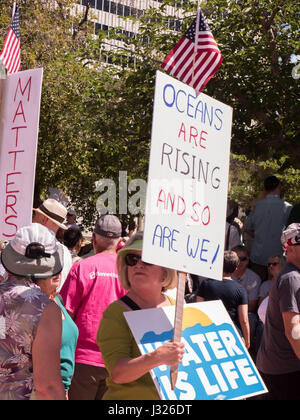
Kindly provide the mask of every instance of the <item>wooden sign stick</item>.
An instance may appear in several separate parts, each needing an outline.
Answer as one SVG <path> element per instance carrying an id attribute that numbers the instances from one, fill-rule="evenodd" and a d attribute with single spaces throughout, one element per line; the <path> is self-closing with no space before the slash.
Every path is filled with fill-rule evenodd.
<path id="1" fill-rule="evenodd" d="M 182 326 L 183 311 L 184 301 L 185 288 L 186 278 L 186 274 L 181 272 L 179 274 L 177 289 L 176 303 L 175 314 L 174 327 L 173 338 L 173 342 L 180 342 L 181 338 Z M 171 368 L 170 373 L 171 387 L 172 391 L 174 389 L 176 384 L 178 372 L 178 365 Z"/>

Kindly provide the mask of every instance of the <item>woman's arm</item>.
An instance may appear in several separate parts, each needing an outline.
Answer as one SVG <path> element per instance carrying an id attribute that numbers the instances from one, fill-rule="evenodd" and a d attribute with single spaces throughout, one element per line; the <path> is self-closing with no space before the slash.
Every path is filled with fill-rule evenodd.
<path id="1" fill-rule="evenodd" d="M 62 317 L 60 308 L 54 302 L 50 302 L 44 310 L 39 322 L 35 338 L 33 344 L 32 352 L 33 362 L 33 372 L 34 388 L 36 392 L 37 399 L 42 400 L 65 400 L 65 394 L 60 371 L 60 353 L 62 329 Z"/>
<path id="2" fill-rule="evenodd" d="M 181 362 L 184 352 L 184 347 L 183 343 L 178 343 L 168 342 L 158 348 L 152 352 L 141 356 L 124 316 L 123 310 L 123 306 L 115 302 L 104 311 L 97 335 L 97 341 L 106 367 L 109 372 L 113 382 L 120 384 L 135 381 L 157 366 L 165 364 L 172 366 Z"/>
<path id="3" fill-rule="evenodd" d="M 248 304 L 238 305 L 238 317 L 241 328 L 246 348 L 249 349 L 250 347 L 250 330 L 248 316 Z"/>
<path id="4" fill-rule="evenodd" d="M 182 343 L 167 342 L 152 352 L 135 358 L 123 358 L 118 361 L 112 370 L 111 375 L 113 382 L 120 384 L 124 383 L 128 383 L 136 380 L 147 373 L 154 368 L 161 365 L 167 365 L 172 366 L 181 363 L 184 353 L 184 344 Z"/>

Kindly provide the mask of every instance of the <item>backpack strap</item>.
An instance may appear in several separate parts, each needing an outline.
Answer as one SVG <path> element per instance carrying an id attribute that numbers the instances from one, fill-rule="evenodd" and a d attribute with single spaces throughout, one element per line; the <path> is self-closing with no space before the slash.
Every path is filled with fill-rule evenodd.
<path id="1" fill-rule="evenodd" d="M 119 299 L 122 301 L 129 307 L 133 310 L 140 310 L 141 308 L 130 298 L 126 295 Z"/>

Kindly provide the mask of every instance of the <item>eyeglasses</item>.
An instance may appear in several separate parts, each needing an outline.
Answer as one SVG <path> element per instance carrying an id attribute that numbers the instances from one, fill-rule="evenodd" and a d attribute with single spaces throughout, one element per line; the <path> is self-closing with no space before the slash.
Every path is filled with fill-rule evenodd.
<path id="1" fill-rule="evenodd" d="M 239 260 L 242 262 L 246 261 L 247 259 L 248 261 L 248 257 L 239 257 Z"/>
<path id="2" fill-rule="evenodd" d="M 268 267 L 275 266 L 279 265 L 279 262 L 270 262 L 269 264 L 268 262 Z"/>
<path id="3" fill-rule="evenodd" d="M 143 264 L 150 266 L 154 264 L 147 263 L 141 260 L 141 257 L 140 255 L 134 254 L 127 254 L 125 257 L 125 261 L 126 265 L 131 267 L 137 265 L 140 260 L 142 261 Z"/>

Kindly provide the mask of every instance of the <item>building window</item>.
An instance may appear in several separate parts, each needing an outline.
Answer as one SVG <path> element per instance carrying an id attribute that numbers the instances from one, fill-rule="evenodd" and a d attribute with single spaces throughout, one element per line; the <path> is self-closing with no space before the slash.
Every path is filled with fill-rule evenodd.
<path id="1" fill-rule="evenodd" d="M 117 6 L 115 2 L 111 1 L 111 13 L 113 14 L 117 14 Z"/>
<path id="2" fill-rule="evenodd" d="M 82 0 L 81 3 L 82 5 L 87 6 L 88 6 L 89 1 L 87 0 Z M 90 7 L 95 8 L 95 0 L 90 0 Z"/>
<path id="3" fill-rule="evenodd" d="M 133 15 L 139 17 L 143 15 L 143 10 L 138 9 L 130 6 L 123 5 L 122 3 L 109 0 L 90 0 L 90 7 L 95 8 L 99 10 L 102 10 L 109 13 L 116 14 L 119 16 L 126 17 Z M 83 6 L 87 6 L 89 2 L 89 0 L 82 0 L 77 2 L 80 4 L 80 2 Z M 160 1 L 162 0 L 157 0 Z"/>
<path id="4" fill-rule="evenodd" d="M 117 15 L 122 16 L 124 16 L 124 5 L 120 3 L 117 3 Z"/>
<path id="5" fill-rule="evenodd" d="M 129 6 L 125 6 L 124 9 L 124 16 L 126 17 L 131 15 L 131 8 Z"/>
<path id="6" fill-rule="evenodd" d="M 103 10 L 107 12 L 111 11 L 110 10 L 110 1 L 108 0 L 104 0 L 104 6 Z"/>

